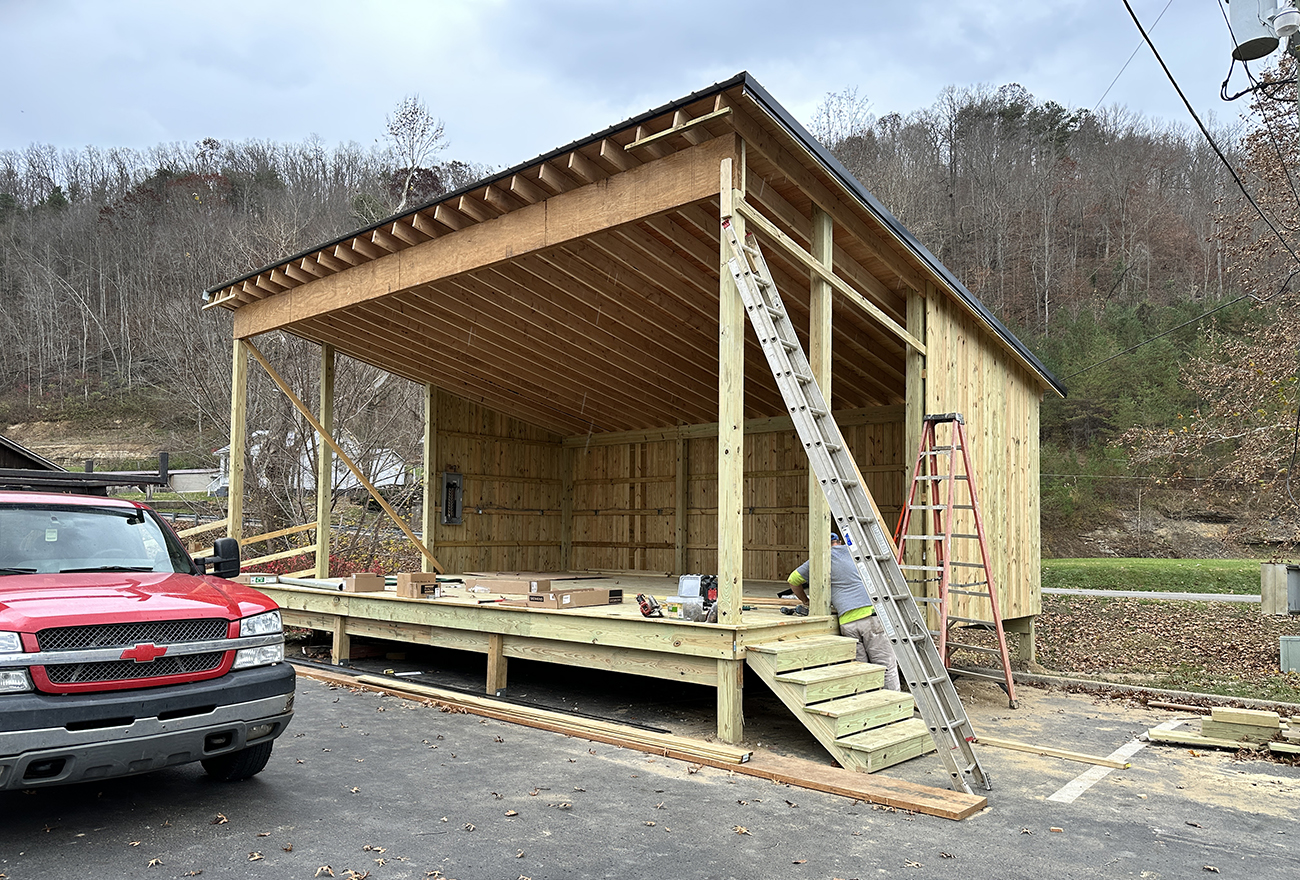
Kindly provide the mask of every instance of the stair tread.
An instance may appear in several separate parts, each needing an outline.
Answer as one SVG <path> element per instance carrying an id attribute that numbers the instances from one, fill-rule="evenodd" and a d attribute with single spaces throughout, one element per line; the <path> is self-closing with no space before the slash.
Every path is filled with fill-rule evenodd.
<path id="1" fill-rule="evenodd" d="M 914 702 L 910 694 L 881 689 L 833 699 L 804 707 L 808 712 L 834 718 L 873 709 L 895 705 L 907 704 L 914 707 Z"/>
<path id="2" fill-rule="evenodd" d="M 885 668 L 875 664 L 855 660 L 831 665 L 780 673 L 776 677 L 777 681 L 806 685 L 870 674 Z"/>
<path id="3" fill-rule="evenodd" d="M 911 718 L 841 738 L 836 741 L 844 747 L 862 751 L 869 751 L 886 747 L 918 737 L 930 738 L 929 728 L 921 718 Z"/>
<path id="4" fill-rule="evenodd" d="M 804 650 L 818 646 L 830 646 L 842 643 L 850 643 L 855 640 L 846 637 L 834 635 L 820 635 L 816 636 L 798 637 L 790 639 L 746 646 L 746 650 L 769 654 L 779 654 Z"/>

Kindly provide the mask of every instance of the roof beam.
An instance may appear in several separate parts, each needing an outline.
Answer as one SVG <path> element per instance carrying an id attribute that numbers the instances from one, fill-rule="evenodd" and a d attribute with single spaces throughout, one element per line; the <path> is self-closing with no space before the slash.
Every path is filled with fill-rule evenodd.
<path id="1" fill-rule="evenodd" d="M 761 152 L 782 169 L 790 180 L 833 217 L 835 223 L 860 240 L 896 275 L 908 286 L 915 290 L 924 290 L 924 283 L 920 274 L 908 262 L 906 256 L 859 217 L 856 211 L 867 210 L 858 203 L 849 204 L 826 185 L 794 155 L 746 113 L 733 113 L 733 122 L 737 131 L 748 144 Z M 820 160 L 808 153 L 809 160 L 821 167 Z"/>
<path id="2" fill-rule="evenodd" d="M 566 192 L 576 188 L 577 184 L 570 178 L 549 162 L 543 162 L 538 168 L 538 177 L 541 182 L 558 194 Z"/>
<path id="3" fill-rule="evenodd" d="M 640 160 L 629 154 L 620 144 L 609 138 L 601 141 L 599 152 L 602 159 L 610 164 L 619 172 L 628 170 L 641 164 Z"/>
<path id="4" fill-rule="evenodd" d="M 350 264 L 336 257 L 332 252 L 323 250 L 315 253 L 315 259 L 321 266 L 333 272 L 337 272 L 349 268 Z"/>
<path id="5" fill-rule="evenodd" d="M 926 349 L 924 343 L 915 337 L 878 307 L 821 264 L 762 214 L 745 202 L 743 193 L 738 190 L 733 195 L 734 208 L 750 223 L 765 235 L 780 245 L 807 268 L 827 282 L 849 300 L 868 313 L 893 334 L 906 342 L 920 354 L 925 354 Z"/>
<path id="6" fill-rule="evenodd" d="M 306 283 L 315 280 L 316 276 L 305 271 L 298 265 L 293 263 L 289 263 L 284 266 L 284 272 L 287 277 L 300 283 Z"/>
<path id="7" fill-rule="evenodd" d="M 445 233 L 436 226 L 423 211 L 412 214 L 410 218 L 412 225 L 415 229 L 432 239 L 435 239 Z"/>
<path id="8" fill-rule="evenodd" d="M 569 154 L 567 166 L 570 173 L 576 176 L 585 183 L 592 183 L 607 176 L 595 163 L 578 150 Z"/>
<path id="9" fill-rule="evenodd" d="M 471 220 L 445 204 L 439 204 L 434 209 L 434 219 L 454 231 L 457 231 L 473 224 Z"/>
<path id="10" fill-rule="evenodd" d="M 421 243 L 428 239 L 415 229 L 413 225 L 399 220 L 394 222 L 391 228 L 391 234 L 402 241 L 409 245 L 413 245 Z"/>
<path id="11" fill-rule="evenodd" d="M 684 114 L 679 110 L 671 127 L 659 132 L 642 136 L 640 126 L 638 130 L 638 139 L 628 144 L 626 150 L 640 149 L 659 142 L 674 135 L 686 133 L 713 120 L 729 115 L 733 112 L 730 107 L 724 107 L 693 119 L 678 121 Z"/>
<path id="12" fill-rule="evenodd" d="M 519 199 L 495 185 L 490 185 L 485 188 L 483 195 L 484 200 L 487 204 L 503 213 L 510 213 L 529 203 Z"/>
<path id="13" fill-rule="evenodd" d="M 235 309 L 234 334 L 237 339 L 281 328 L 317 314 L 367 302 L 404 290 L 520 255 L 588 236 L 608 228 L 634 222 L 717 194 L 717 170 L 723 157 L 736 155 L 739 146 L 733 137 L 719 137 L 607 179 L 600 187 L 582 187 L 547 200 L 546 204 L 525 207 L 475 228 L 474 235 L 445 235 L 356 267 L 356 271 L 344 272 L 317 280 L 288 296 L 270 298 Z"/>
<path id="14" fill-rule="evenodd" d="M 498 214 L 486 202 L 468 195 L 463 195 L 457 200 L 456 209 L 461 213 L 479 222 L 495 219 Z"/>

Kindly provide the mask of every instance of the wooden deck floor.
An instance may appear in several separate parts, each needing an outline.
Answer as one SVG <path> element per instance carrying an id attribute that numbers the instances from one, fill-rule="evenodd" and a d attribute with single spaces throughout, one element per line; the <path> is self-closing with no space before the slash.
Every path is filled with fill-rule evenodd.
<path id="1" fill-rule="evenodd" d="M 766 580 L 745 583 L 745 605 L 739 625 L 697 623 L 669 617 L 645 618 L 634 597 L 645 592 L 666 603 L 676 596 L 677 578 L 638 574 L 584 575 L 581 586 L 623 589 L 622 604 L 553 610 L 508 605 L 494 600 L 523 598 L 519 595 L 469 592 L 465 587 L 450 586 L 439 599 L 407 599 L 392 591 L 356 593 L 281 584 L 258 586 L 281 605 L 285 625 L 330 632 L 335 662 L 349 655 L 351 637 L 369 637 L 487 654 L 487 694 L 506 687 L 509 658 L 523 658 L 717 687 L 718 737 L 726 742 L 739 742 L 743 732 L 742 695 L 746 647 L 780 639 L 838 632 L 832 617 L 799 617 L 782 614 L 774 596 L 785 584 Z"/>

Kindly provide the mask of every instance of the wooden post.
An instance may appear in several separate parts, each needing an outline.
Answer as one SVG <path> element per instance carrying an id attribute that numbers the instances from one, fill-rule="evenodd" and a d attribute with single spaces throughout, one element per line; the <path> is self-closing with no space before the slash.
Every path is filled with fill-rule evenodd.
<path id="1" fill-rule="evenodd" d="M 331 512 L 333 492 L 333 449 L 319 438 L 317 444 L 318 462 L 316 481 L 317 509 L 316 514 L 316 554 L 315 575 L 319 580 L 330 576 L 330 559 Z M 332 435 L 334 410 L 333 402 L 336 364 L 334 346 L 322 343 L 321 348 L 319 419 L 323 428 Z"/>
<path id="2" fill-rule="evenodd" d="M 904 504 L 913 475 L 911 471 L 921 442 L 924 416 L 928 407 L 925 378 L 926 357 L 910 345 L 905 352 L 904 430 L 903 471 L 902 475 Z M 925 342 L 927 295 L 910 289 L 906 292 L 907 300 L 906 328 L 911 335 Z M 909 529 L 915 534 L 928 534 L 932 526 L 931 516 L 922 515 L 913 517 Z M 907 550 L 906 564 L 922 565 L 920 542 L 914 542 Z M 937 604 L 932 603 L 926 607 L 928 623 L 932 628 L 939 625 Z M 937 597 L 937 586 L 928 583 L 920 587 L 920 596 Z M 928 500 L 918 499 L 918 503 L 929 504 Z M 927 284 L 927 291 L 933 289 Z"/>
<path id="3" fill-rule="evenodd" d="M 332 635 L 332 664 L 339 665 L 350 659 L 350 636 L 346 631 L 347 617 L 340 615 L 334 619 Z"/>
<path id="4" fill-rule="evenodd" d="M 494 696 L 507 686 L 507 659 L 503 654 L 504 636 L 498 633 L 490 633 L 488 640 L 486 694 Z"/>
<path id="5" fill-rule="evenodd" d="M 717 542 L 718 624 L 737 625 L 741 622 L 743 576 L 744 380 L 744 338 L 746 318 L 743 303 L 728 266 L 732 251 L 725 237 L 720 236 L 719 335 L 718 467 L 718 538 Z M 731 211 L 733 185 L 733 161 L 728 158 L 721 161 L 722 211 Z M 730 220 L 740 241 L 744 242 L 744 224 L 740 215 L 732 214 Z M 733 719 L 735 726 L 740 726 L 740 719 Z"/>
<path id="6" fill-rule="evenodd" d="M 1009 642 L 1008 647 L 1013 660 L 1018 668 L 1027 668 L 1029 664 L 1036 663 L 1035 615 L 1004 620 L 1003 627 Z"/>
<path id="7" fill-rule="evenodd" d="M 675 541 L 674 570 L 678 575 L 687 573 L 688 514 L 689 466 L 688 456 L 689 440 L 679 435 L 676 439 L 675 504 Z"/>
<path id="8" fill-rule="evenodd" d="M 561 485 L 562 489 L 561 504 L 561 554 L 560 569 L 564 571 L 573 571 L 573 523 L 574 481 L 577 455 L 573 447 L 564 447 L 561 452 Z"/>
<path id="9" fill-rule="evenodd" d="M 243 537 L 243 509 L 247 431 L 248 354 L 241 339 L 236 338 L 233 343 L 229 461 L 229 477 L 227 491 L 228 516 L 227 535 L 238 540 Z"/>
<path id="10" fill-rule="evenodd" d="M 830 571 L 830 553 L 829 534 L 832 530 L 829 507 L 819 480 L 810 466 L 808 476 L 808 537 L 810 553 L 810 576 L 807 588 L 810 614 L 820 616 L 831 614 L 829 575 Z M 809 335 L 809 360 L 811 371 L 827 403 L 832 400 L 832 290 L 830 284 L 815 273 L 811 273 Z M 833 243 L 833 225 L 831 216 L 815 204 L 813 208 L 811 253 L 826 269 L 832 269 Z"/>
<path id="11" fill-rule="evenodd" d="M 424 477 L 422 498 L 421 537 L 431 554 L 435 552 L 441 485 L 441 474 L 437 446 L 438 390 L 433 384 L 426 384 L 424 397 L 423 466 Z M 422 557 L 422 572 L 433 571 L 429 557 Z"/>
<path id="12" fill-rule="evenodd" d="M 717 696 L 718 738 L 726 743 L 735 744 L 744 740 L 743 700 L 743 685 L 744 661 L 720 659 L 717 662 Z"/>
<path id="13" fill-rule="evenodd" d="M 403 533 L 428 559 L 435 572 L 442 573 L 442 566 L 404 520 L 348 455 L 324 429 L 316 418 L 265 357 L 252 343 L 245 343 L 249 352 L 259 363 L 289 402 L 311 425 L 321 439 L 331 446 L 335 454 L 348 468 L 376 502 L 389 516 Z"/>

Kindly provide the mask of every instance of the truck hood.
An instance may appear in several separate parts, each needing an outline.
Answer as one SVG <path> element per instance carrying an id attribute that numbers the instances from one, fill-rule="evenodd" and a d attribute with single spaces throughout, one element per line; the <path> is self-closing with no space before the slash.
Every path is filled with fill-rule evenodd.
<path id="1" fill-rule="evenodd" d="M 96 572 L 86 573 L 0 575 L 0 631 L 32 632 L 51 627 L 135 621 L 219 617 L 231 620 L 275 609 L 275 603 L 261 593 L 239 584 L 216 577 L 175 573 Z"/>

